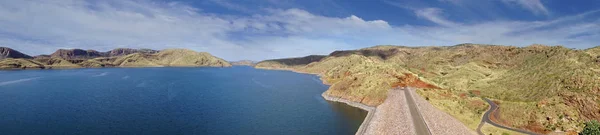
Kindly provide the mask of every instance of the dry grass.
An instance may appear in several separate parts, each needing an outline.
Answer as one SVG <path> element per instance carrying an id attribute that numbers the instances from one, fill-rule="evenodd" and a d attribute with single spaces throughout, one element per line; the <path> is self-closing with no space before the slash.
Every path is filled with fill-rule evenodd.
<path id="1" fill-rule="evenodd" d="M 468 95 L 460 96 L 462 94 L 453 94 L 453 92 L 449 90 L 431 89 L 421 89 L 416 92 L 422 96 L 429 101 L 432 105 L 441 110 L 451 115 L 463 123 L 468 127 L 473 130 L 475 130 L 479 124 L 482 116 L 485 111 L 489 106 L 480 98 Z"/>
<path id="2" fill-rule="evenodd" d="M 481 129 L 484 134 L 487 135 L 527 135 L 521 133 L 508 130 L 496 127 L 486 123 L 486 124 L 483 125 Z"/>
<path id="3" fill-rule="evenodd" d="M 197 52 L 189 50 L 181 49 L 168 49 L 155 54 L 148 54 L 136 53 L 120 57 L 113 61 L 112 64 L 122 67 L 149 67 L 172 66 L 188 66 L 192 67 L 203 66 L 228 67 L 232 65 L 224 60 L 213 56 L 207 53 L 201 52 Z"/>
<path id="4" fill-rule="evenodd" d="M 7 58 L 0 61 L 0 69 L 15 69 L 34 68 L 45 68 L 45 67 L 42 63 L 35 61 L 27 59 L 19 59 Z"/>
<path id="5" fill-rule="evenodd" d="M 39 62 L 43 64 L 47 67 L 54 68 L 74 68 L 81 67 L 80 65 L 74 64 L 62 58 L 56 57 L 51 57 L 53 58 L 47 57 L 44 57 L 40 58 L 35 58 L 34 60 Z"/>

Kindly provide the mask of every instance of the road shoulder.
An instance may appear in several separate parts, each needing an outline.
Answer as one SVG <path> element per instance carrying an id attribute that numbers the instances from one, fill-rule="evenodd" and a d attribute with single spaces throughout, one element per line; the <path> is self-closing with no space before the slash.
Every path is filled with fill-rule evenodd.
<path id="1" fill-rule="evenodd" d="M 409 91 L 411 96 L 412 96 L 416 103 L 417 107 L 421 113 L 430 130 L 431 134 L 438 135 L 448 134 L 463 135 L 472 134 L 476 134 L 476 132 L 471 130 L 465 125 L 450 115 L 436 108 L 432 105 L 426 100 L 415 92 L 415 89 L 411 88 Z"/>

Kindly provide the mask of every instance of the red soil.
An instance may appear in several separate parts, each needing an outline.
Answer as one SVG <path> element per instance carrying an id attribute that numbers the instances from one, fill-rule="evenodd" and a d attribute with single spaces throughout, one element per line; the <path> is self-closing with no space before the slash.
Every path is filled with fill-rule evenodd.
<path id="1" fill-rule="evenodd" d="M 419 79 L 419 78 L 411 74 L 407 73 L 403 75 L 405 76 L 396 76 L 396 78 L 400 81 L 395 83 L 394 84 L 393 82 L 392 87 L 407 87 L 424 88 L 441 89 L 435 85 L 429 84 L 420 80 Z"/>
<path id="2" fill-rule="evenodd" d="M 471 93 L 477 96 L 480 96 L 481 94 L 482 93 L 478 90 L 475 90 L 471 91 Z"/>

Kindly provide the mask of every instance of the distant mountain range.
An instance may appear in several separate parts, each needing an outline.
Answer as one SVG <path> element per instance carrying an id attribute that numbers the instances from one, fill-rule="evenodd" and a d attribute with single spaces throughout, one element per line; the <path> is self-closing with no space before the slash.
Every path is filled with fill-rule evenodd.
<path id="1" fill-rule="evenodd" d="M 139 49 L 119 48 L 105 52 L 101 52 L 93 50 L 73 49 L 60 49 L 49 55 L 30 56 L 13 49 L 5 47 L 0 47 L 0 69 L 28 69 L 35 68 L 39 69 L 54 68 L 87 68 L 110 67 L 145 67 L 182 66 L 189 67 L 187 66 L 198 67 L 202 66 L 219 67 L 228 67 L 232 65 L 229 62 L 205 52 L 196 52 L 191 50 L 181 49 L 169 49 L 160 51 L 147 49 Z"/>
<path id="2" fill-rule="evenodd" d="M 545 133 L 553 131 L 581 131 L 584 122 L 590 120 L 600 120 L 600 47 L 591 48 L 583 50 L 566 48 L 561 46 L 532 45 L 526 47 L 468 44 L 443 47 L 436 46 L 422 47 L 388 46 L 377 46 L 356 50 L 336 51 L 326 56 L 310 56 L 298 58 L 278 59 L 261 61 L 256 64 L 255 68 L 292 70 L 298 72 L 319 74 L 324 82 L 332 86 L 324 93 L 333 97 L 339 97 L 373 106 L 381 104 L 386 98 L 389 88 L 400 86 L 408 86 L 420 88 L 417 92 L 427 99 L 430 103 L 452 115 L 474 130 L 480 121 L 482 114 L 487 108 L 487 104 L 480 97 L 486 97 L 492 99 L 500 105 L 499 116 L 495 116 L 497 123 L 541 133 Z"/>

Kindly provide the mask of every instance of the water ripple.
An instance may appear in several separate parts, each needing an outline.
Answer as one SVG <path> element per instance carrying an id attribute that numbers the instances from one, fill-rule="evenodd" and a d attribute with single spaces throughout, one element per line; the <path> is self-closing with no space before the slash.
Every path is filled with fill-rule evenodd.
<path id="1" fill-rule="evenodd" d="M 18 83 L 25 82 L 41 78 L 43 77 L 34 77 L 32 78 L 28 78 L 16 80 L 1 82 L 0 81 L 0 86 L 2 86 L 12 84 Z"/>

